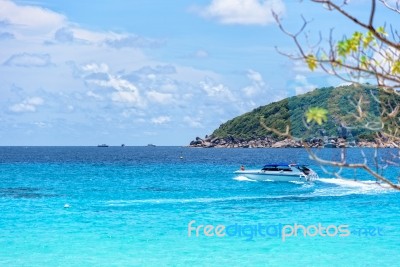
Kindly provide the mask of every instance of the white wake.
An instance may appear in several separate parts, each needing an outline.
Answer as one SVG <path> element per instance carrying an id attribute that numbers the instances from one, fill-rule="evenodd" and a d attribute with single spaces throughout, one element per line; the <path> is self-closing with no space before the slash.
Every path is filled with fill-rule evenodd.
<path id="1" fill-rule="evenodd" d="M 258 181 L 254 180 L 248 178 L 244 176 L 235 176 L 237 177 L 233 178 L 234 180 L 239 181 L 256 182 Z"/>
<path id="2" fill-rule="evenodd" d="M 309 188 L 316 188 L 311 192 L 299 194 L 294 194 L 292 190 L 288 189 L 289 194 L 281 195 L 246 196 L 213 197 L 195 198 L 165 198 L 143 199 L 119 200 L 113 200 L 105 201 L 106 206 L 124 207 L 133 205 L 152 204 L 175 204 L 198 203 L 204 203 L 234 201 L 259 200 L 260 201 L 265 200 L 297 198 L 334 197 L 361 194 L 380 194 L 384 193 L 399 192 L 396 190 L 392 189 L 389 185 L 379 184 L 372 180 L 366 181 L 358 181 L 335 178 L 319 178 L 316 183 L 303 183 L 302 187 Z M 235 180 L 257 182 L 242 176 L 234 177 Z M 319 186 L 316 184 L 321 183 Z"/>
<path id="3" fill-rule="evenodd" d="M 318 181 L 327 184 L 331 185 L 335 185 L 338 187 L 331 187 L 318 189 L 314 192 L 318 193 L 318 192 L 323 194 L 336 193 L 336 195 L 363 194 L 376 194 L 392 192 L 396 191 L 387 184 L 378 183 L 374 180 L 355 180 L 336 178 L 319 178 Z"/>

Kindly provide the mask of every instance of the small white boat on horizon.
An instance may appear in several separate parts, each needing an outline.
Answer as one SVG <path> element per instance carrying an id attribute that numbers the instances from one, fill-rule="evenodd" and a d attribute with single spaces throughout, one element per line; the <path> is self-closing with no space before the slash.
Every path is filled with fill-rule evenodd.
<path id="1" fill-rule="evenodd" d="M 269 164 L 265 165 L 262 169 L 258 170 L 245 170 L 243 165 L 240 170 L 234 172 L 235 174 L 240 175 L 252 180 L 265 181 L 290 182 L 296 181 L 301 182 L 313 181 L 319 178 L 316 172 L 309 168 L 305 165 L 279 163 L 277 164 Z"/>

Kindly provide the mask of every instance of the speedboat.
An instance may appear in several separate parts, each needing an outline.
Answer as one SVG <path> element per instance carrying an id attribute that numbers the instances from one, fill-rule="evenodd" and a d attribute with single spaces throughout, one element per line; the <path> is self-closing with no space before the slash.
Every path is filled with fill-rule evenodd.
<path id="1" fill-rule="evenodd" d="M 265 165 L 262 169 L 256 170 L 245 170 L 243 165 L 240 170 L 234 172 L 235 174 L 243 176 L 249 179 L 263 181 L 286 181 L 288 182 L 293 181 L 297 181 L 302 182 L 311 181 L 315 180 L 319 178 L 316 172 L 304 165 L 292 164 L 281 163 L 277 164 L 269 164 Z"/>

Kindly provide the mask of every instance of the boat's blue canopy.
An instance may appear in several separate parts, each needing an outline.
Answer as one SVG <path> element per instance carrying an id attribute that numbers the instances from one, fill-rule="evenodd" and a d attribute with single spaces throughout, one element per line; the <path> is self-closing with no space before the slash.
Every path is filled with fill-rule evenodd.
<path id="1" fill-rule="evenodd" d="M 276 163 L 272 164 L 268 164 L 264 165 L 264 168 L 271 167 L 286 166 L 292 165 L 296 165 L 297 164 L 283 163 Z"/>

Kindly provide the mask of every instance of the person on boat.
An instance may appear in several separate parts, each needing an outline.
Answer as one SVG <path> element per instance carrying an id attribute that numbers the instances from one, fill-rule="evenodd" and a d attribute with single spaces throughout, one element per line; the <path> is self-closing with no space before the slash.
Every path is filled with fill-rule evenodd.
<path id="1" fill-rule="evenodd" d="M 241 165 L 240 170 L 242 171 L 246 170 L 245 169 L 244 165 Z"/>

